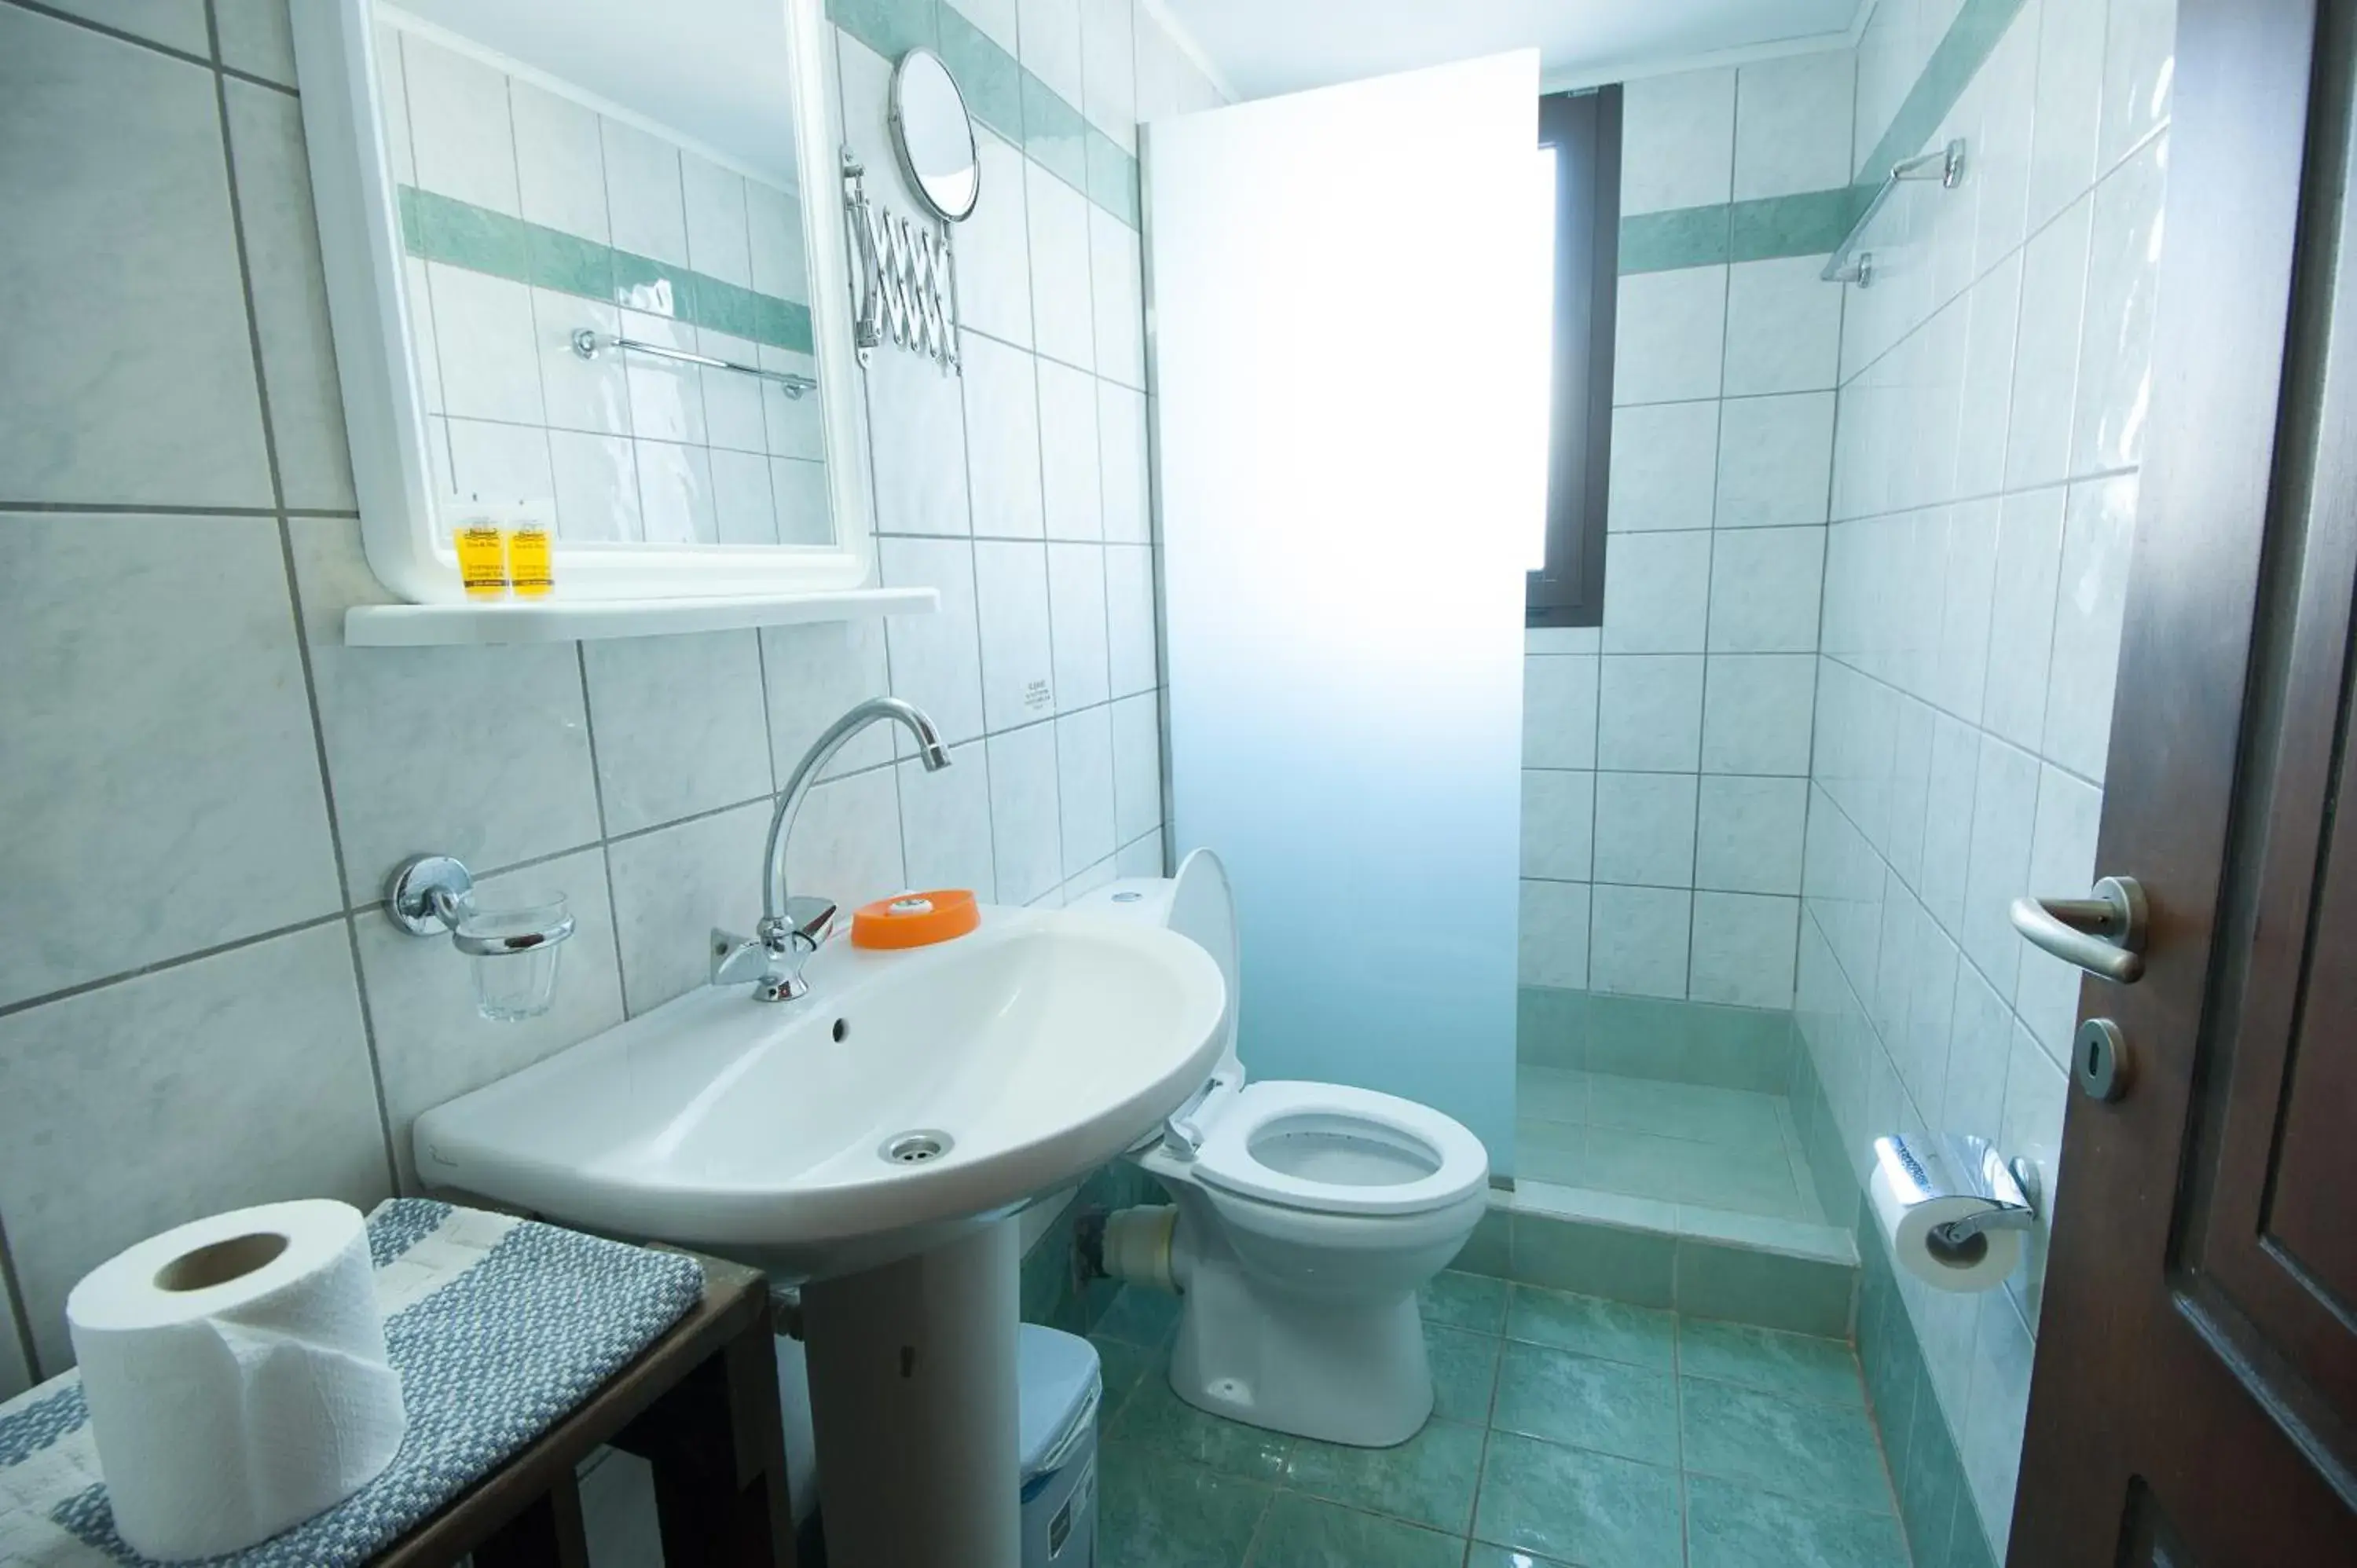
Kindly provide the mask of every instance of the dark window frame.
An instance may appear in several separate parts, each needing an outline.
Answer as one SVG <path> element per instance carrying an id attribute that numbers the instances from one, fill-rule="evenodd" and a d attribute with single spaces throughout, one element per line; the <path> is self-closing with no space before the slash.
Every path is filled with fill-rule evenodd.
<path id="1" fill-rule="evenodd" d="M 1549 467 L 1544 568 L 1527 575 L 1527 627 L 1598 627 L 1602 618 L 1618 266 L 1621 91 L 1617 84 L 1591 91 L 1548 95 L 1540 100 L 1540 145 L 1555 147 L 1556 186 Z"/>

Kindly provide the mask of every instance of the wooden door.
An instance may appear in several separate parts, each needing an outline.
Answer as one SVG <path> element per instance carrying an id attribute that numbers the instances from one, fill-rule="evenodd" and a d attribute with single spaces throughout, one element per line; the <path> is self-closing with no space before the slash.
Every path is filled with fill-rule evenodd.
<path id="1" fill-rule="evenodd" d="M 2134 1073 L 2110 1103 L 2075 1093 L 2066 1120 L 2059 1200 L 2009 1560 L 2022 1566 L 2163 1563 L 2183 1568 L 2357 1564 L 2357 824 L 2338 810 L 2352 709 L 2352 602 L 2357 588 L 2357 214 L 2348 207 L 2353 17 L 2341 0 L 2181 0 L 2153 406 L 2115 704 L 2099 870 L 2139 879 L 2151 903 L 2147 975 L 2132 987 L 2086 983 L 2082 1015 L 2117 1022 Z"/>

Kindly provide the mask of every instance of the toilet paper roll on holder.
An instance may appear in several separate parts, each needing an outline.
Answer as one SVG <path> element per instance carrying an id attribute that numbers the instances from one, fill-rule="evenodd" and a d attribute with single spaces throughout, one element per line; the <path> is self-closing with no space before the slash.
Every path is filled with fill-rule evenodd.
<path id="1" fill-rule="evenodd" d="M 2040 1210 L 2040 1185 L 2037 1166 L 2027 1158 L 2007 1159 L 1992 1143 L 1975 1135 L 1890 1135 L 1875 1140 L 1874 1155 L 1902 1206 L 1947 1196 L 1978 1199 L 1981 1207 L 1933 1229 L 1931 1234 L 1938 1245 L 1961 1251 L 1970 1250 L 1977 1238 L 1986 1231 L 2031 1229 Z"/>

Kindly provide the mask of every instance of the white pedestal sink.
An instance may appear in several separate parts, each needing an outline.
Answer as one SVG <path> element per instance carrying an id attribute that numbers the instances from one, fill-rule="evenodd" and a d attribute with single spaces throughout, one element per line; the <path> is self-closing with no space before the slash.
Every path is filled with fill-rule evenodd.
<path id="1" fill-rule="evenodd" d="M 985 907 L 980 929 L 944 944 L 895 952 L 830 944 L 805 969 L 812 993 L 793 1003 L 759 1004 L 741 987 L 699 990 L 420 1117 L 413 1136 L 420 1176 L 609 1234 L 674 1242 L 762 1265 L 782 1281 L 803 1283 L 814 1423 L 832 1562 L 841 1568 L 1017 1568 L 1016 1245 L 1011 1209 L 1118 1156 L 1198 1089 L 1216 1061 L 1225 987 L 1209 955 L 1173 933 L 1060 912 Z"/>

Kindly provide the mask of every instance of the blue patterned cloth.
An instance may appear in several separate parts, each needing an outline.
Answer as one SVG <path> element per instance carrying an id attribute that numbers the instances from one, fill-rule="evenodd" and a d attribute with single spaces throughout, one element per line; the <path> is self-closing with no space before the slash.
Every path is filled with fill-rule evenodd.
<path id="1" fill-rule="evenodd" d="M 401 1377 L 409 1425 L 400 1450 L 383 1473 L 346 1500 L 254 1548 L 206 1561 L 244 1568 L 339 1568 L 365 1562 L 440 1509 L 574 1408 L 665 1331 L 701 1298 L 703 1273 L 694 1260 L 419 1198 L 384 1203 L 367 1221 L 392 1364 Z M 0 1563 L 65 1568 L 147 1563 L 121 1542 L 95 1466 L 81 1386 L 70 1371 L 0 1407 Z"/>

